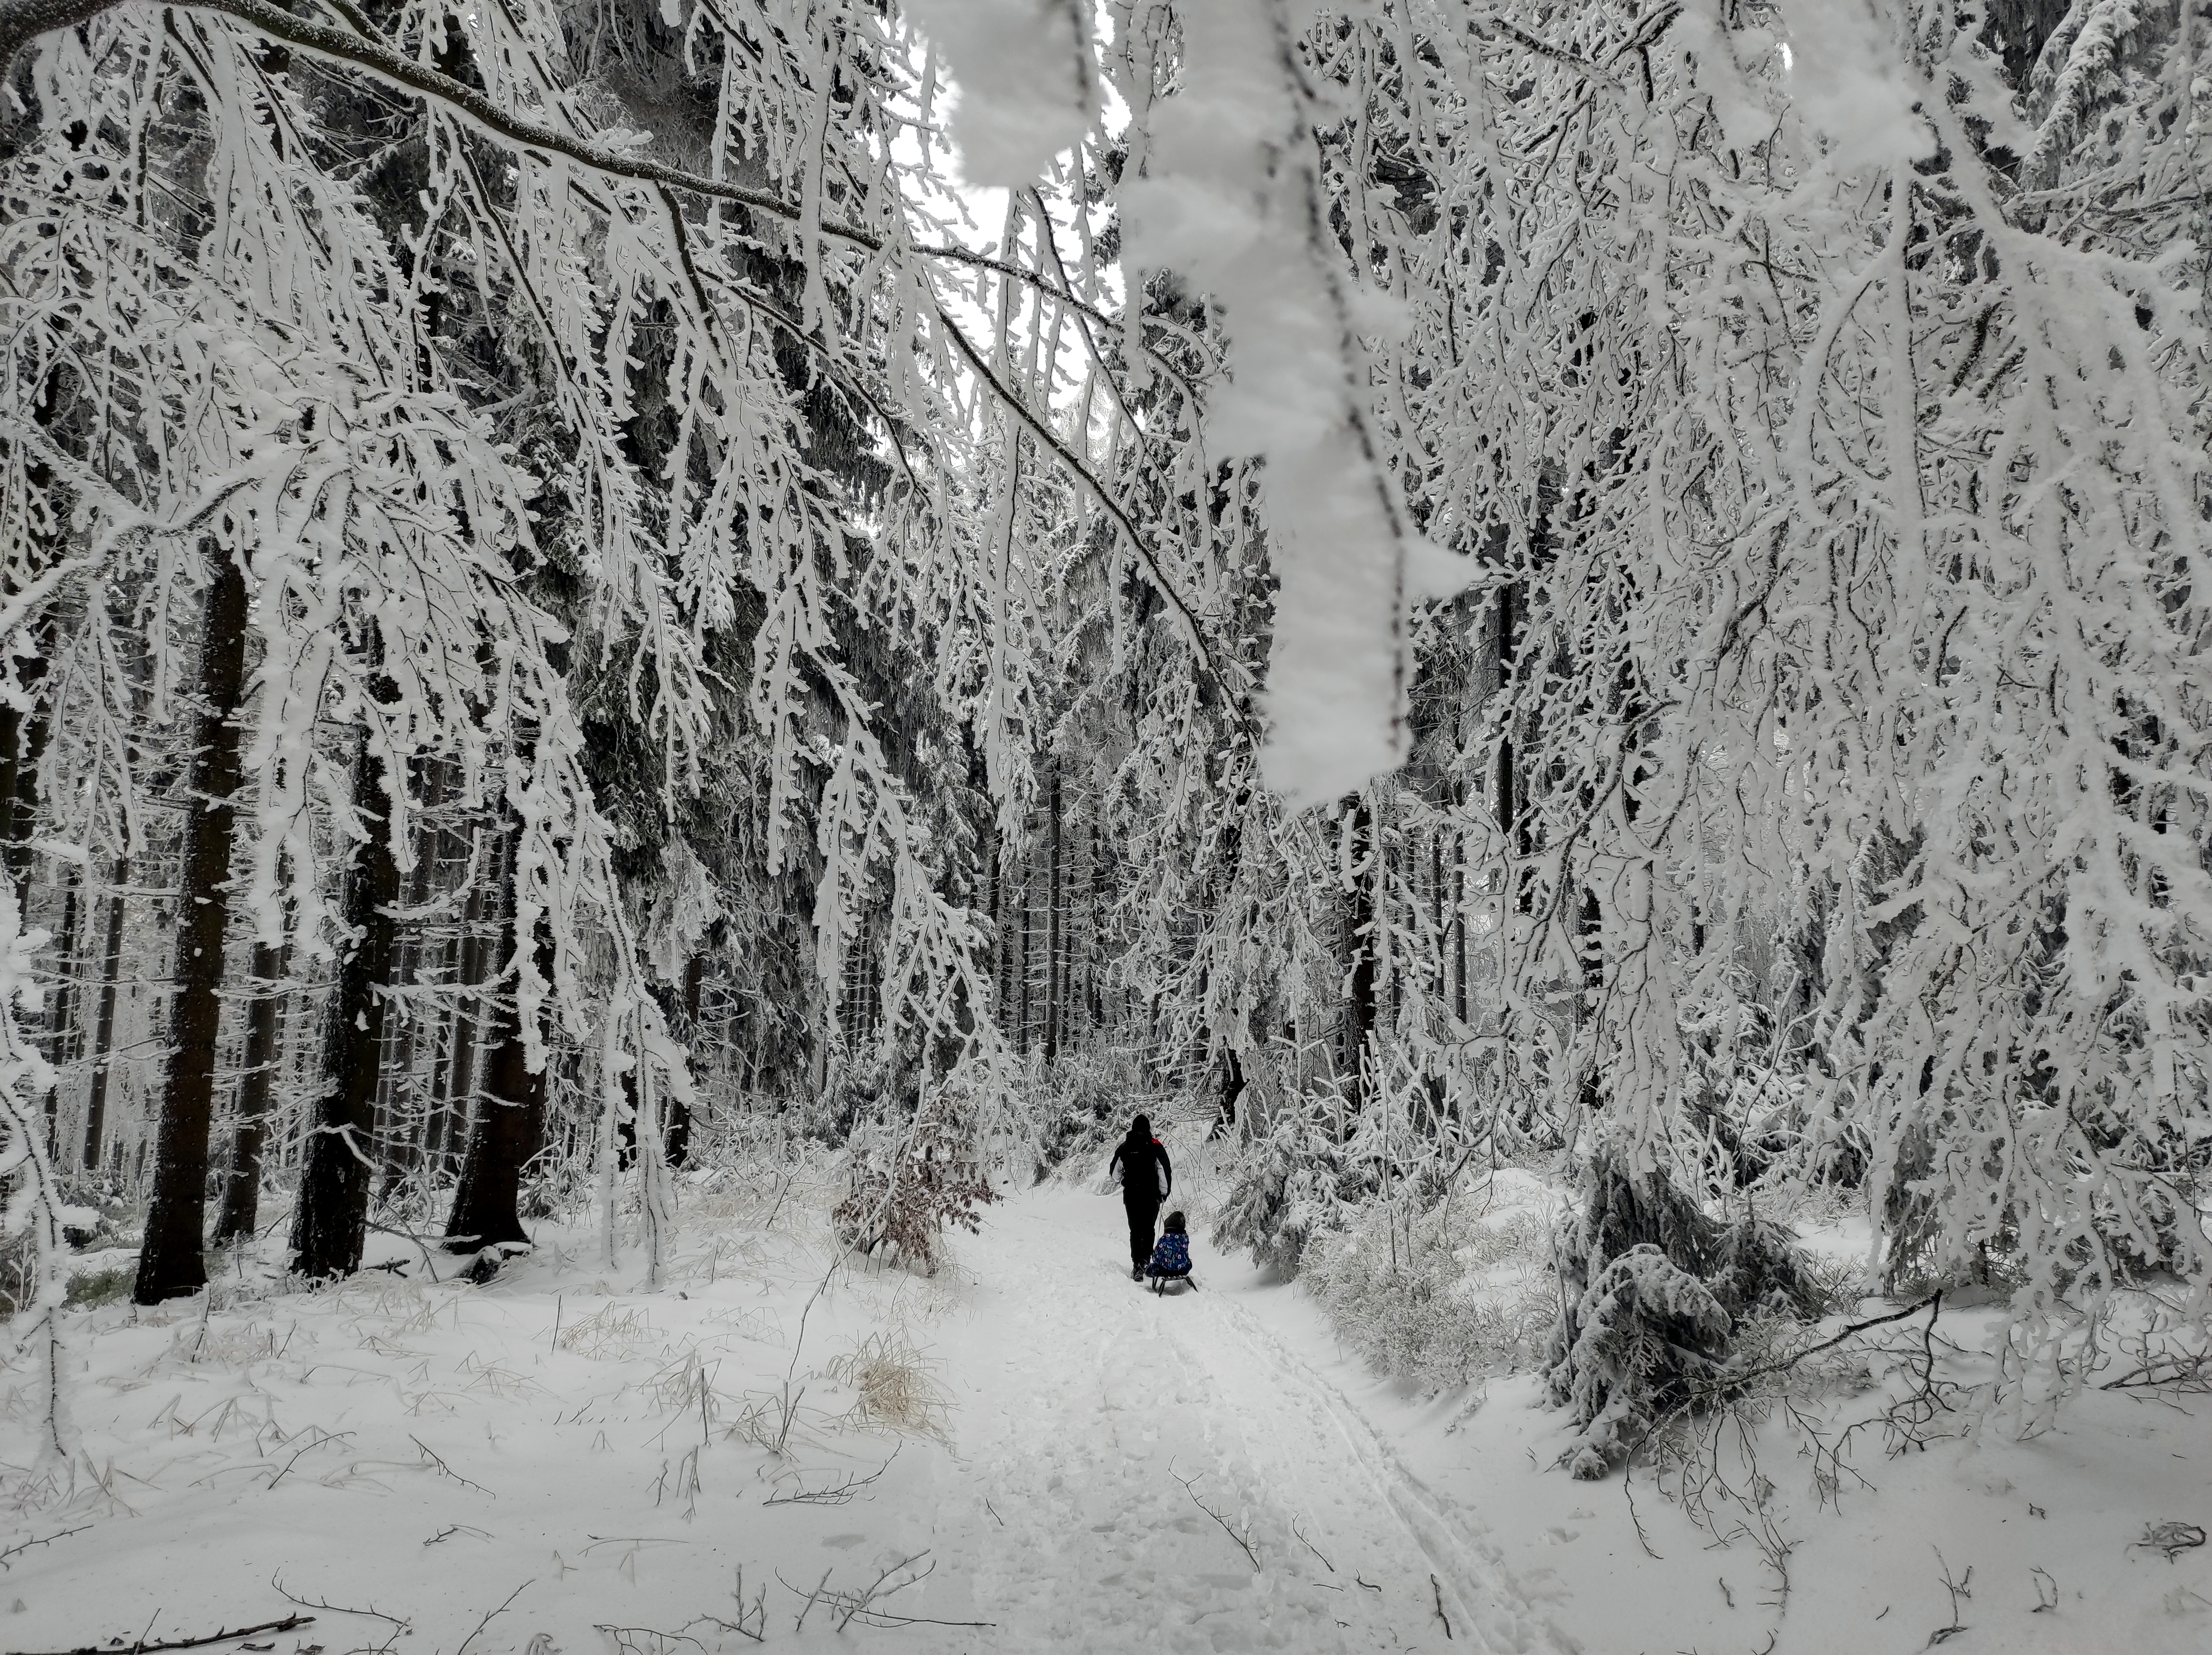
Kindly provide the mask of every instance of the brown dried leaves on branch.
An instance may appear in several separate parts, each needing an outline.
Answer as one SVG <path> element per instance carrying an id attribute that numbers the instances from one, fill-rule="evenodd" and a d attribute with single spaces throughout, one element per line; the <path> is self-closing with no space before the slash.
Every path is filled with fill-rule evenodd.
<path id="1" fill-rule="evenodd" d="M 975 1149 L 951 1117 L 950 1106 L 941 1095 L 926 1100 L 907 1131 L 885 1143 L 856 1139 L 852 1153 L 852 1187 L 831 1214 L 834 1230 L 843 1243 L 866 1255 L 884 1251 L 910 1268 L 933 1276 L 942 1262 L 941 1243 L 948 1226 L 978 1233 L 981 1208 L 999 1199 Z"/>

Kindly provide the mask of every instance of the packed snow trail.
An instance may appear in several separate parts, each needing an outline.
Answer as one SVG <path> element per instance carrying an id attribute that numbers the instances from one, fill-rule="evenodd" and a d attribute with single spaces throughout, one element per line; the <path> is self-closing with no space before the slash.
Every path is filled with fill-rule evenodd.
<path id="1" fill-rule="evenodd" d="M 1462 1513 L 1448 1514 L 1324 1381 L 1288 1353 L 1227 1293 L 1209 1288 L 1202 1244 L 1198 1290 L 1158 1297 L 1127 1276 L 1119 1201 L 1064 1190 L 1022 1197 L 1000 1209 L 963 1256 L 975 1276 L 972 1311 L 939 1324 L 935 1340 L 954 1394 L 957 1477 L 942 1493 L 927 1615 L 940 1621 L 992 1622 L 988 1630 L 942 1630 L 933 1647 L 953 1650 L 1224 1651 L 1544 1651 L 1567 1647 L 1483 1555 Z"/>

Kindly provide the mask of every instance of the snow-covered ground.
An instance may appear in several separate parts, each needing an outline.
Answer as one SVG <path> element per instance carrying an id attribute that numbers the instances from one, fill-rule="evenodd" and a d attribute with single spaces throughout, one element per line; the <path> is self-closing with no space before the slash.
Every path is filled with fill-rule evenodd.
<path id="1" fill-rule="evenodd" d="M 1494 1380 L 1484 1392 L 1421 1397 L 1375 1376 L 1334 1345 L 1295 1288 L 1260 1285 L 1248 1271 L 1222 1282 L 1255 1325 L 1272 1334 L 1420 1476 L 1442 1508 L 1473 1517 L 1495 1546 L 1499 1575 L 1572 1646 L 1595 1655 L 1770 1651 L 1784 1655 L 1910 1655 L 1929 1647 L 2076 1655 L 2203 1655 L 2212 1649 L 2212 1548 L 2166 1554 L 2142 1543 L 2153 1525 L 2175 1522 L 2212 1527 L 2212 1399 L 2091 1391 L 2067 1403 L 2055 1428 L 2023 1442 L 1996 1429 L 1888 1457 L 1878 1430 L 1861 1433 L 1839 1485 L 1824 1501 L 1805 1439 L 1780 1416 L 1751 1437 L 1755 1470 L 1731 1440 L 1721 1470 L 1741 1492 L 1770 1481 L 1762 1506 L 1715 1497 L 1717 1531 L 1697 1525 L 1638 1469 L 1632 1481 L 1574 1482 L 1554 1462 L 1571 1434 L 1562 1415 L 1540 1405 L 1540 1381 L 1530 1374 Z M 1987 1331 L 1987 1315 L 1955 1318 L 1952 1338 Z M 1779 1568 L 1759 1543 L 1762 1516 L 1771 1523 Z M 1838 1409 L 1843 1421 L 1876 1413 L 1872 1405 Z M 1945 1577 L 1965 1588 L 1954 1603 Z M 1837 1414 L 1820 1421 L 1831 1440 Z"/>
<path id="2" fill-rule="evenodd" d="M 1158 1299 L 1127 1280 L 1118 1202 L 1091 1191 L 1049 1185 L 997 1206 L 941 1277 L 835 1270 L 812 1218 L 696 1203 L 667 1284 L 642 1292 L 638 1257 L 608 1270 L 588 1234 L 562 1232 L 489 1289 L 373 1274 L 337 1292 L 252 1298 L 202 1317 L 97 1310 L 76 1323 L 71 1465 L 6 1471 L 9 1547 L 0 1585 L 0 1647 L 27 1652 L 180 1639 L 306 1613 L 314 1622 L 252 1641 L 291 1652 L 648 1652 L 872 1647 L 915 1652 L 1347 1650 L 1917 1652 L 1939 1640 L 1963 1650 L 2198 1652 L 2212 1647 L 2212 1548 L 2166 1556 L 2138 1544 L 2149 1524 L 2212 1519 L 2212 1424 L 2166 1403 L 2093 1393 L 2036 1440 L 1949 1441 L 1895 1460 L 1869 1439 L 1852 1461 L 1869 1481 L 1824 1509 L 1779 1421 L 1759 1438 L 1790 1590 L 1747 1535 L 1720 1548 L 1647 1482 L 1576 1483 L 1551 1465 L 1565 1433 L 1524 1377 L 1494 1382 L 1486 1396 L 1410 1397 L 1338 1351 L 1310 1300 L 1199 1245 L 1200 1290 Z M 27 1467 L 35 1442 L 27 1375 L 9 1373 L 6 1461 Z"/>

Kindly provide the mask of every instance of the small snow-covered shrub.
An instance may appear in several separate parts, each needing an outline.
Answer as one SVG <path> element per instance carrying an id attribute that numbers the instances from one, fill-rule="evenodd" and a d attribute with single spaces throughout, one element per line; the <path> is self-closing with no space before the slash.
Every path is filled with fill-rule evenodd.
<path id="1" fill-rule="evenodd" d="M 1079 1178 L 1104 1165 L 1134 1113 L 1149 1112 L 1157 1124 L 1188 1113 L 1182 1099 L 1168 1098 L 1164 1107 L 1158 1079 L 1135 1049 L 1102 1045 L 1065 1052 L 1050 1068 L 1037 1063 L 1029 1090 L 1036 1122 L 1036 1155 L 1039 1178 L 1063 1167 Z"/>
<path id="2" fill-rule="evenodd" d="M 1826 1309 L 1829 1289 L 1782 1226 L 1748 1212 L 1732 1223 L 1711 1215 L 1659 1169 L 1636 1170 L 1614 1152 L 1601 1151 L 1590 1164 L 1588 1199 L 1559 1240 L 1560 1312 L 1553 1336 L 1547 1391 L 1554 1405 L 1571 1408 L 1583 1432 L 1571 1453 L 1574 1476 L 1595 1478 L 1619 1462 L 1662 1420 L 1680 1409 L 1726 1395 L 1735 1336 L 1753 1319 L 1813 1319 Z"/>
<path id="3" fill-rule="evenodd" d="M 1301 1280 L 1327 1315 L 1337 1336 L 1382 1372 L 1437 1387 L 1455 1385 L 1535 1360 L 1556 1308 L 1546 1222 L 1528 1206 L 1486 1214 L 1480 1203 L 1462 1197 L 1440 1203 L 1407 1222 L 1392 1206 L 1371 1206 L 1346 1230 L 1320 1238 L 1307 1249 Z"/>
<path id="4" fill-rule="evenodd" d="M 69 1308 L 91 1308 L 119 1300 L 131 1292 L 137 1275 L 135 1265 L 120 1265 L 106 1269 L 78 1273 L 69 1277 L 64 1304 Z"/>
<path id="5" fill-rule="evenodd" d="M 1154 1104 L 1160 1089 L 1139 1053 L 1129 1046 L 1096 1045 L 1060 1053 L 1060 1060 L 1047 1067 L 1042 1060 L 1034 1065 L 1028 1092 L 1037 1124 L 1037 1176 L 1074 1161 L 1079 1167 L 1110 1150 L 1128 1127 L 1128 1117 L 1143 1111 L 1164 1114 Z"/>
<path id="6" fill-rule="evenodd" d="M 1639 1243 L 1601 1267 L 1573 1310 L 1574 1338 L 1549 1376 L 1554 1402 L 1571 1407 L 1584 1429 L 1570 1467 L 1577 1478 L 1595 1478 L 1624 1458 L 1660 1417 L 1686 1403 L 1696 1391 L 1717 1387 L 1729 1349 L 1731 1319 L 1704 1283 L 1678 1266 L 1652 1243 Z"/>
<path id="7" fill-rule="evenodd" d="M 842 1043 L 833 1049 L 827 1063 L 825 1083 L 817 1094 L 801 1103 L 795 1112 L 799 1130 L 833 1143 L 845 1142 L 862 1121 L 890 1112 L 909 1090 L 909 1083 L 876 1046 L 866 1043 L 850 1050 Z"/>
<path id="8" fill-rule="evenodd" d="M 730 1110 L 707 1122 L 696 1118 L 686 1165 L 675 1177 L 678 1209 L 688 1231 L 696 1237 L 712 1232 L 709 1252 L 718 1257 L 736 1244 L 730 1232 L 793 1227 L 828 1212 L 844 1191 L 845 1171 L 841 1155 L 817 1138 L 795 1130 L 787 1116 L 776 1112 Z"/>
<path id="9" fill-rule="evenodd" d="M 1214 1239 L 1218 1246 L 1249 1249 L 1256 1262 L 1294 1278 L 1302 1268 L 1309 1246 L 1322 1234 L 1342 1226 L 1359 1197 L 1370 1192 L 1367 1182 L 1335 1137 L 1318 1100 L 1294 1096 L 1275 1112 L 1259 1137 L 1245 1149 L 1231 1174 L 1215 1222 Z"/>
<path id="10" fill-rule="evenodd" d="M 942 1261 L 941 1242 L 947 1226 L 978 1232 L 981 1208 L 998 1200 L 972 1136 L 957 1119 L 950 1093 L 942 1088 L 924 1098 L 916 1113 L 902 1125 L 875 1119 L 857 1129 L 848 1153 L 848 1189 L 830 1215 L 838 1240 L 866 1255 L 883 1250 L 909 1268 L 933 1276 Z"/>

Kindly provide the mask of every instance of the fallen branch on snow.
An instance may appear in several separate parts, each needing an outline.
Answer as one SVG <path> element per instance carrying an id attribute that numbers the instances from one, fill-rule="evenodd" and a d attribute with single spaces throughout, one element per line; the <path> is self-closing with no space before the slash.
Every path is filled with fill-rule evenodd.
<path id="1" fill-rule="evenodd" d="M 879 1628 L 896 1628 L 923 1625 L 970 1628 L 994 1628 L 998 1623 L 901 1615 L 879 1607 L 879 1601 L 927 1578 L 935 1568 L 934 1563 L 908 1579 L 886 1585 L 894 1577 L 930 1555 L 926 1550 L 901 1560 L 885 1569 L 866 1588 L 854 1592 L 828 1587 L 829 1569 L 813 1590 L 802 1591 L 777 1573 L 778 1581 L 793 1593 L 805 1597 L 793 1631 L 803 1630 L 805 1619 L 817 1603 L 840 1616 L 836 1629 L 842 1632 L 857 1618 L 863 1625 Z"/>
<path id="2" fill-rule="evenodd" d="M 534 1579 L 521 1584 L 496 1608 L 488 1612 L 456 1652 L 456 1655 L 465 1655 L 469 1647 L 495 1618 L 504 1612 L 529 1585 L 534 1584 Z"/>
<path id="3" fill-rule="evenodd" d="M 30 1538 L 0 1550 L 0 1572 L 11 1568 L 10 1559 L 33 1548 L 49 1545 L 60 1539 L 88 1531 L 93 1525 L 82 1525 L 47 1536 Z"/>
<path id="4" fill-rule="evenodd" d="M 2166 1521 L 2148 1525 L 2143 1540 L 2133 1543 L 2136 1548 L 2159 1550 L 2171 1564 L 2185 1551 L 2203 1547 L 2207 1543 L 2207 1531 L 2200 1525 L 2179 1521 Z"/>
<path id="5" fill-rule="evenodd" d="M 332 1604 L 324 1600 L 309 1600 L 291 1593 L 282 1583 L 281 1575 L 272 1576 L 271 1588 L 280 1596 L 298 1607 L 316 1609 L 330 1613 L 344 1614 L 378 1619 L 396 1628 L 395 1633 L 410 1629 L 410 1622 L 399 1617 L 392 1616 L 373 1607 L 358 1608 Z"/>
<path id="6" fill-rule="evenodd" d="M 442 1474 L 464 1486 L 486 1494 L 489 1497 L 496 1498 L 495 1494 L 484 1486 L 454 1471 L 441 1457 L 422 1442 L 420 1439 L 410 1434 L 410 1439 L 416 1446 L 427 1461 Z"/>
<path id="7" fill-rule="evenodd" d="M 88 1646 L 69 1651 L 44 1652 L 44 1655 L 155 1655 L 159 1652 L 196 1648 L 240 1639 L 263 1633 L 287 1632 L 313 1622 L 314 1617 L 295 1615 L 283 1619 L 233 1630 L 222 1630 L 201 1637 L 153 1642 L 139 1641 L 126 1645 L 118 1640 L 104 1646 Z"/>
<path id="8" fill-rule="evenodd" d="M 1171 1466 L 1170 1474 L 1183 1486 L 1199 1508 L 1215 1521 L 1243 1550 L 1256 1572 L 1261 1567 L 1255 1553 L 1246 1535 L 1233 1528 L 1222 1513 L 1202 1500 L 1195 1493 L 1194 1485 L 1195 1479 L 1184 1479 L 1174 1472 Z"/>
<path id="9" fill-rule="evenodd" d="M 617 1655 L 672 1655 L 680 1646 L 689 1646 L 705 1655 L 705 1643 L 681 1631 L 669 1632 L 650 1628 L 617 1626 L 595 1622 L 594 1629 L 611 1640 Z"/>
<path id="10" fill-rule="evenodd" d="M 896 1458 L 898 1449 L 895 1447 L 893 1453 L 875 1472 L 864 1476 L 848 1476 L 843 1482 L 817 1488 L 809 1489 L 802 1483 L 792 1493 L 770 1494 L 763 1503 L 769 1506 L 790 1504 L 841 1505 L 850 1502 L 859 1490 L 877 1482 Z"/>
<path id="11" fill-rule="evenodd" d="M 1872 1328 L 1902 1320 L 1933 1306 L 1936 1315 L 1931 1315 L 1929 1325 L 1931 1331 L 1939 1314 L 1942 1294 L 1941 1289 L 1899 1311 L 1853 1323 L 1826 1340 L 1796 1351 L 1785 1358 L 1741 1373 L 1721 1369 L 1717 1382 L 1719 1386 L 1735 1390 L 1753 1380 L 1787 1370 L 1808 1357 L 1826 1351 Z"/>

